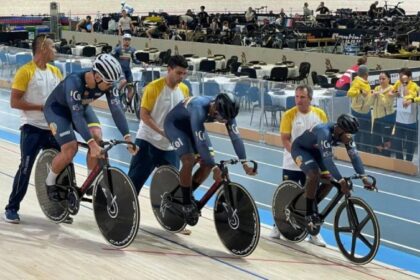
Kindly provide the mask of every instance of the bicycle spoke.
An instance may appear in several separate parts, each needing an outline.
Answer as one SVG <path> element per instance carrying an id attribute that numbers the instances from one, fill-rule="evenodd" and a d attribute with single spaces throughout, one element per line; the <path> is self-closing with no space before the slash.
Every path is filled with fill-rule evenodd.
<path id="1" fill-rule="evenodd" d="M 363 243 L 371 250 L 373 246 L 374 245 L 370 243 L 369 240 L 366 239 L 362 233 L 359 233 L 358 236 Z"/>
<path id="2" fill-rule="evenodd" d="M 350 227 L 354 229 L 357 229 L 357 225 L 359 224 L 357 214 L 355 210 L 354 204 L 349 200 L 348 203 L 347 208 L 346 206 L 348 218 Z"/>
<path id="3" fill-rule="evenodd" d="M 355 254 L 356 244 L 357 238 L 356 234 L 353 234 L 352 237 L 351 251 L 351 255 L 354 256 Z"/>
<path id="4" fill-rule="evenodd" d="M 368 215 L 357 225 L 357 229 L 360 233 L 362 230 L 368 222 L 370 220 L 370 216 Z"/>
<path id="5" fill-rule="evenodd" d="M 351 227 L 338 227 L 337 230 L 339 232 L 348 232 L 348 233 L 352 232 Z"/>

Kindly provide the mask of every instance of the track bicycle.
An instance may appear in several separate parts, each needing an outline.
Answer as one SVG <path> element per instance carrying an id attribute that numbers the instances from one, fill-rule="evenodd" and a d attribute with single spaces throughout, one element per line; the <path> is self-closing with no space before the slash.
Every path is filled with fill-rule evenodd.
<path id="1" fill-rule="evenodd" d="M 141 81 L 133 81 L 133 82 L 125 84 L 119 91 L 120 100 L 121 106 L 124 112 L 134 113 L 139 121 L 140 119 L 140 108 L 142 91 L 140 90 L 141 88 Z M 129 100 L 128 93 L 131 88 L 133 91 L 133 95 L 131 99 L 130 98 Z"/>
<path id="2" fill-rule="evenodd" d="M 129 177 L 121 170 L 110 165 L 108 155 L 108 151 L 117 145 L 123 144 L 130 145 L 136 145 L 130 142 L 114 140 L 102 143 L 104 158 L 99 158 L 98 163 L 89 175 L 81 187 L 78 187 L 76 181 L 76 175 L 73 163 L 69 164 L 57 177 L 56 184 L 59 190 L 59 197 L 58 201 L 50 200 L 45 182 L 51 166 L 52 161 L 59 151 L 53 149 L 48 149 L 43 151 L 38 158 L 35 171 L 35 183 L 36 193 L 40 207 L 47 218 L 57 223 L 61 223 L 70 215 L 76 216 L 79 211 L 81 201 L 91 202 L 93 206 L 93 210 L 96 222 L 102 234 L 107 242 L 113 246 L 119 248 L 123 248 L 129 246 L 135 238 L 138 231 L 140 219 L 140 211 L 137 193 Z M 92 199 L 86 198 L 85 194 L 92 189 Z M 88 148 L 88 144 L 79 142 L 79 147 Z"/>
<path id="3" fill-rule="evenodd" d="M 214 209 L 214 221 L 217 233 L 224 246 L 235 255 L 244 257 L 250 255 L 254 250 L 258 244 L 260 233 L 260 221 L 258 211 L 255 203 L 248 191 L 240 184 L 230 181 L 228 169 L 227 165 L 232 165 L 240 162 L 234 158 L 230 160 L 220 161 L 218 165 L 222 172 L 222 180 L 215 182 L 199 201 L 195 202 L 199 211 L 203 208 L 213 195 L 216 194 Z M 150 191 L 150 196 L 153 212 L 157 220 L 164 229 L 171 232 L 180 232 L 186 227 L 186 223 L 182 209 L 182 193 L 179 183 L 179 174 L 178 170 L 171 166 L 160 166 L 153 175 Z M 254 165 L 254 172 L 257 168 L 257 162 L 251 161 Z"/>
<path id="4" fill-rule="evenodd" d="M 380 244 L 380 228 L 378 220 L 372 208 L 362 198 L 351 196 L 351 194 L 345 195 L 341 190 L 340 184 L 335 179 L 327 179 L 327 183 L 329 183 L 337 189 L 337 193 L 319 214 L 322 223 L 337 204 L 338 206 L 335 214 L 334 223 L 334 234 L 339 249 L 344 256 L 353 263 L 360 264 L 367 264 L 375 257 Z M 304 188 L 294 181 L 287 180 L 282 182 L 274 194 L 272 208 L 274 220 L 281 234 L 288 240 L 294 242 L 300 242 L 305 239 L 308 234 L 305 221 L 306 211 L 304 192 Z M 353 179 L 362 179 L 362 176 L 357 174 L 350 177 L 345 177 L 350 190 L 353 190 Z M 372 181 L 371 187 L 365 189 L 377 191 L 375 178 L 369 175 L 368 176 Z M 318 205 L 321 199 L 319 188 L 317 196 Z M 340 200 L 344 197 L 344 200 L 339 204 Z"/>

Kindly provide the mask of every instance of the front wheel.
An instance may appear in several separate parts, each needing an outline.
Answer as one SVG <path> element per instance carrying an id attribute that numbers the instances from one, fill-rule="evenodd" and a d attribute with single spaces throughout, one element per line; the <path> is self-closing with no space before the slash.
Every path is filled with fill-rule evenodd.
<path id="1" fill-rule="evenodd" d="M 366 202 L 360 198 L 356 197 L 350 197 L 339 205 L 335 216 L 334 225 L 334 232 L 336 241 L 339 249 L 346 258 L 352 262 L 358 264 L 365 264 L 370 262 L 375 257 L 380 244 L 380 229 L 378 220 L 374 212 Z"/>
<path id="2" fill-rule="evenodd" d="M 140 210 L 138 200 L 137 193 L 131 181 L 125 173 L 119 169 L 113 167 L 109 167 L 106 172 L 102 172 L 98 181 L 93 190 L 93 208 L 96 221 L 99 228 L 106 241 L 113 246 L 119 248 L 123 248 L 129 246 L 135 238 L 138 231 L 140 219 Z"/>
<path id="3" fill-rule="evenodd" d="M 240 185 L 232 182 L 227 186 L 220 189 L 216 196 L 214 210 L 214 219 L 216 230 L 220 239 L 226 248 L 231 252 L 236 255 L 244 257 L 250 255 L 255 249 L 258 243 L 260 235 L 260 224 L 258 211 L 254 201 L 248 191 Z M 227 196 L 225 192 L 230 192 Z"/>
<path id="4" fill-rule="evenodd" d="M 141 97 L 139 91 L 137 83 L 134 88 L 134 101 L 133 99 L 134 112 L 137 118 L 138 119 L 140 120 L 141 101 Z"/>

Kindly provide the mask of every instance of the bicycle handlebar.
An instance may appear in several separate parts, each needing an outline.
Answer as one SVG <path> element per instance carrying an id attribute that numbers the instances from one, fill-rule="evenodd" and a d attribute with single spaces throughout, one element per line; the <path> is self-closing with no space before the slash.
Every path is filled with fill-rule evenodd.
<path id="1" fill-rule="evenodd" d="M 240 161 L 237 159 L 231 159 L 229 160 L 223 160 L 218 164 L 217 164 L 220 169 L 222 169 L 227 165 L 233 165 L 238 163 Z M 258 168 L 258 163 L 253 160 L 245 161 L 245 162 L 249 162 L 253 164 L 253 172 L 256 172 Z M 242 161 L 241 163 L 243 163 Z"/>
<path id="2" fill-rule="evenodd" d="M 365 175 L 355 174 L 349 177 L 343 177 L 347 182 L 350 189 L 352 189 L 353 185 L 353 184 L 352 180 L 357 179 L 362 179 L 368 177 L 372 181 L 370 185 L 364 185 L 364 189 L 371 191 L 378 191 L 378 189 L 376 186 L 376 178 L 370 175 Z M 340 187 L 340 185 L 338 181 L 336 179 L 332 178 L 331 177 L 330 181 L 334 186 L 339 187 Z"/>
<path id="3" fill-rule="evenodd" d="M 113 140 L 106 141 L 102 141 L 99 145 L 103 148 L 105 148 L 102 150 L 102 154 L 105 154 L 111 149 L 115 146 L 121 144 L 131 145 L 133 148 L 134 150 L 136 146 L 134 143 L 128 141 L 120 140 L 113 139 Z M 89 149 L 89 145 L 86 143 L 82 142 L 78 142 L 78 145 L 84 148 Z"/>

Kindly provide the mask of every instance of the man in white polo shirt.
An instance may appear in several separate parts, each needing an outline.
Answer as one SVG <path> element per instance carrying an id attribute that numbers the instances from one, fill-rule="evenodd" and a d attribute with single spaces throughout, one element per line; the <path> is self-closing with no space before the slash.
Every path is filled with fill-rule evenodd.
<path id="1" fill-rule="evenodd" d="M 43 34 L 37 36 L 32 43 L 33 60 L 19 68 L 13 80 L 10 102 L 11 107 L 15 109 L 19 109 L 21 114 L 21 137 L 20 141 L 21 161 L 13 182 L 13 188 L 9 198 L 9 201 L 5 208 L 4 218 L 6 222 L 13 223 L 20 223 L 20 218 L 18 212 L 20 208 L 20 204 L 26 194 L 33 165 L 36 158 L 41 149 L 55 148 L 60 149 L 48 126 L 43 113 L 44 104 L 48 96 L 61 80 L 62 75 L 57 67 L 47 64 L 55 58 L 55 50 L 53 41 Z"/>
<path id="2" fill-rule="evenodd" d="M 284 148 L 283 165 L 283 180 L 292 180 L 304 187 L 306 178 L 304 173 L 296 164 L 291 155 L 291 148 L 293 140 L 302 134 L 305 130 L 309 129 L 318 124 L 327 122 L 327 117 L 325 113 L 322 109 L 312 106 L 311 103 L 313 96 L 313 91 L 308 85 L 299 85 L 295 91 L 295 102 L 296 106 L 286 111 L 281 121 L 280 130 L 281 137 Z M 315 236 L 309 235 L 309 242 L 318 246 L 326 247 L 320 235 Z M 281 234 L 275 225 L 269 237 L 276 238 L 280 238 Z"/>
<path id="3" fill-rule="evenodd" d="M 183 56 L 176 55 L 171 57 L 168 62 L 168 72 L 166 76 L 153 81 L 147 85 L 142 97 L 140 115 L 141 119 L 135 143 L 140 148 L 139 153 L 132 158 L 128 174 L 132 181 L 138 193 L 139 193 L 144 184 L 156 166 L 168 164 L 179 168 L 179 159 L 169 141 L 166 137 L 163 127 L 164 120 L 169 111 L 176 105 L 185 98 L 189 96 L 189 89 L 182 81 L 187 74 L 188 63 Z"/>

